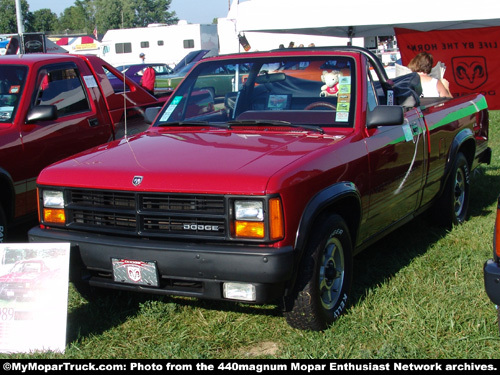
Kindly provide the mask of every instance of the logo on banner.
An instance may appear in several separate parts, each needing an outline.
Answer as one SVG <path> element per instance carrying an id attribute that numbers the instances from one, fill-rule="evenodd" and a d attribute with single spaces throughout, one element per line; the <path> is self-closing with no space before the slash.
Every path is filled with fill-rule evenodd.
<path id="1" fill-rule="evenodd" d="M 141 279 L 141 271 L 139 267 L 135 266 L 127 266 L 127 270 L 129 279 L 134 282 L 139 282 Z"/>
<path id="2" fill-rule="evenodd" d="M 488 80 L 488 76 L 486 66 L 486 59 L 482 56 L 463 56 L 461 57 L 456 57 L 452 58 L 453 72 L 456 84 L 470 90 L 474 90 L 478 88 Z"/>

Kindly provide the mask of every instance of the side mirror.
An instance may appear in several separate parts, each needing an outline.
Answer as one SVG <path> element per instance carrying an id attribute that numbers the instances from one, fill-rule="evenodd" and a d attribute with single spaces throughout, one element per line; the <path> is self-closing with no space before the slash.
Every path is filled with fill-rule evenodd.
<path id="1" fill-rule="evenodd" d="M 161 107 L 148 107 L 150 108 L 146 108 L 144 118 L 146 122 L 146 123 L 151 124 L 153 123 L 158 114 L 161 109 Z"/>
<path id="2" fill-rule="evenodd" d="M 368 129 L 380 126 L 387 126 L 402 125 L 404 122 L 404 112 L 402 106 L 393 106 L 379 105 L 369 112 L 367 118 L 367 123 L 366 125 Z"/>
<path id="3" fill-rule="evenodd" d="M 57 111 L 57 107 L 54 105 L 40 105 L 31 108 L 28 112 L 26 119 L 26 123 L 33 123 L 39 121 L 43 121 L 54 120 L 58 118 Z"/>

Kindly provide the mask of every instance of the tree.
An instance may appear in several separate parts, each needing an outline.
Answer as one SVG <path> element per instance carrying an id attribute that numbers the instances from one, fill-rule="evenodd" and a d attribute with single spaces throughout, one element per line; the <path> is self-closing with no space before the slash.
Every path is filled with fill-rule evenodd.
<path id="1" fill-rule="evenodd" d="M 29 12 L 29 6 L 27 0 L 21 0 L 21 4 L 24 27 L 25 32 L 39 32 L 56 31 L 60 33 L 78 33 L 91 34 L 96 27 L 100 34 L 110 29 L 144 27 L 151 23 L 160 23 L 170 25 L 178 22 L 175 12 L 168 12 L 172 0 L 75 0 L 74 5 L 65 9 L 58 17 L 48 9 L 41 9 L 33 13 Z M 7 34 L 17 34 L 17 26 L 15 0 L 0 0 L 0 33 Z"/>
<path id="2" fill-rule="evenodd" d="M 97 28 L 99 32 L 104 33 L 110 29 L 126 28 L 133 27 L 134 15 L 135 14 L 132 2 L 125 0 L 93 0 L 97 11 L 95 19 Z"/>
<path id="3" fill-rule="evenodd" d="M 16 34 L 18 31 L 16 13 L 16 7 L 15 0 L 0 0 L 0 33 L 5 34 Z M 21 0 L 21 15 L 23 19 L 24 29 L 26 31 L 32 31 L 32 27 L 31 25 L 32 19 L 32 15 L 29 11 L 29 6 L 26 0 Z"/>
<path id="4" fill-rule="evenodd" d="M 69 33 L 76 32 L 91 33 L 93 29 L 94 25 L 89 25 L 87 13 L 87 4 L 90 0 L 85 1 L 76 0 L 73 6 L 66 8 L 59 18 L 59 32 L 65 32 Z"/>
<path id="5" fill-rule="evenodd" d="M 32 27 L 33 31 L 40 32 L 44 32 L 55 31 L 59 29 L 59 21 L 57 15 L 49 9 L 45 8 L 35 11 L 33 14 L 33 19 L 31 27 Z"/>
<path id="6" fill-rule="evenodd" d="M 149 24 L 154 23 L 160 23 L 170 25 L 178 22 L 178 18 L 175 16 L 175 12 L 168 12 L 171 2 L 171 0 L 135 0 L 135 16 L 134 27 L 145 27 Z"/>

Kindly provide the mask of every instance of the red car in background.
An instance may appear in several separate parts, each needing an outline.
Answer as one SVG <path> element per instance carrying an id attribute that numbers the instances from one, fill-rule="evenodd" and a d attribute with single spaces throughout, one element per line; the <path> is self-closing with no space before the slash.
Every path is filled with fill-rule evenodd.
<path id="1" fill-rule="evenodd" d="M 23 300 L 30 299 L 35 297 L 39 288 L 43 286 L 44 282 L 54 277 L 55 271 L 50 269 L 42 259 L 29 259 L 16 262 L 10 271 L 10 272 L 0 277 L 0 298 L 8 300 L 13 299 Z"/>

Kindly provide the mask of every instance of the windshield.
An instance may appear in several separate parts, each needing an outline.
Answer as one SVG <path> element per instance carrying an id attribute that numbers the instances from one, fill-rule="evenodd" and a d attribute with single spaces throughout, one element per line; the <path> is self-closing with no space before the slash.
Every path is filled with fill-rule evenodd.
<path id="1" fill-rule="evenodd" d="M 349 56 L 298 57 L 263 58 L 265 57 L 250 57 L 246 59 L 205 61 L 199 64 L 187 77 L 174 93 L 158 118 L 156 126 L 192 121 L 214 123 L 274 123 L 278 122 L 299 125 L 333 126 L 352 127 L 354 122 L 353 113 L 355 93 L 354 60 Z"/>
<path id="2" fill-rule="evenodd" d="M 27 67 L 16 65 L 2 65 L 0 72 L 0 123 L 8 123 L 13 121 L 20 99 L 24 85 L 25 79 L 27 72 Z"/>

